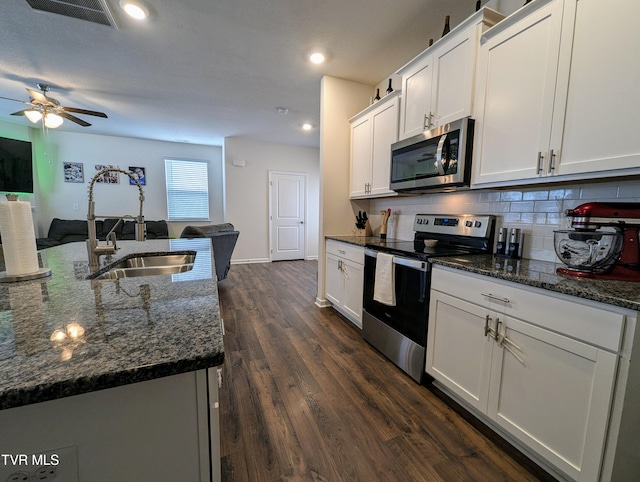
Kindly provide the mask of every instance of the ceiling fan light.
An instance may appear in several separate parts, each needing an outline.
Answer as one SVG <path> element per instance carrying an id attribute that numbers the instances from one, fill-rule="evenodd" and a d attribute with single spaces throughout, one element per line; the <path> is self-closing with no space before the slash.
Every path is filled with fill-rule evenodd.
<path id="1" fill-rule="evenodd" d="M 64 119 L 60 116 L 56 114 L 50 112 L 45 115 L 44 119 L 44 123 L 47 128 L 56 128 L 63 124 Z"/>
<path id="2" fill-rule="evenodd" d="M 137 2 L 130 0 L 120 0 L 120 5 L 123 10 L 131 17 L 137 20 L 143 20 L 148 17 L 149 13 L 148 9 L 143 5 Z"/>
<path id="3" fill-rule="evenodd" d="M 23 113 L 27 118 L 27 119 L 33 123 L 35 123 L 39 122 L 42 118 L 42 114 L 40 111 L 36 110 L 27 110 Z"/>

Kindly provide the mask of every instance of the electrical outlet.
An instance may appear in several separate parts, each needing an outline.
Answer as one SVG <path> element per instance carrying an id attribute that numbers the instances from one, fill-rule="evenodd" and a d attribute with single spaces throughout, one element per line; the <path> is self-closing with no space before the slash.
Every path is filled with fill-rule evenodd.
<path id="1" fill-rule="evenodd" d="M 30 480 L 30 474 L 27 472 L 21 471 L 19 472 L 15 472 L 9 475 L 7 479 L 6 478 L 7 482 L 29 482 Z"/>
<path id="2" fill-rule="evenodd" d="M 76 445 L 28 454 L 21 453 L 9 454 L 3 454 L 3 458 L 0 458 L 0 482 L 41 482 L 45 481 L 60 482 L 78 482 L 78 457 Z"/>
<path id="3" fill-rule="evenodd" d="M 35 472 L 35 481 L 45 481 L 54 480 L 57 476 L 57 468 L 54 466 L 46 466 L 38 468 Z"/>

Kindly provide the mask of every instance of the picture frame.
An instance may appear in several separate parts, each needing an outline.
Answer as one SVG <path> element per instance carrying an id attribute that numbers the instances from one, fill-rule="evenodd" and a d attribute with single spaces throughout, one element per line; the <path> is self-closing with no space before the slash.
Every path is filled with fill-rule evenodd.
<path id="1" fill-rule="evenodd" d="M 77 183 L 84 183 L 84 178 L 83 163 L 73 162 L 63 162 L 63 166 L 64 182 Z"/>
<path id="2" fill-rule="evenodd" d="M 141 186 L 146 186 L 146 168 L 144 167 L 133 166 L 129 166 L 129 171 L 131 175 L 137 179 Z M 136 185 L 136 183 L 129 177 L 129 185 Z"/>
<path id="3" fill-rule="evenodd" d="M 119 172 L 107 172 L 96 179 L 96 183 L 115 184 L 120 184 Z M 97 164 L 93 166 L 96 172 L 109 167 L 112 168 L 119 166 L 107 165 L 101 165 Z"/>

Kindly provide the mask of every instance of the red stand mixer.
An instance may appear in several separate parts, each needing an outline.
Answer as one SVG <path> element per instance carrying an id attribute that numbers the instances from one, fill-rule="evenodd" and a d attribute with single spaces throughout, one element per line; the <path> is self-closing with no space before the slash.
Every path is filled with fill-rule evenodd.
<path id="1" fill-rule="evenodd" d="M 560 260 L 568 266 L 567 268 L 557 268 L 557 274 L 586 278 L 632 281 L 640 281 L 640 203 L 609 203 L 591 202 L 566 211 L 566 215 L 570 218 L 572 230 L 554 231 L 555 250 Z"/>

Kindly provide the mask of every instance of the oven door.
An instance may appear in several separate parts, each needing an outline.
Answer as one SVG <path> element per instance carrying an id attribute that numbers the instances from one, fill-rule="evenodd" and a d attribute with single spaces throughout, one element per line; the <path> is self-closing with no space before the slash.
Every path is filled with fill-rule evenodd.
<path id="1" fill-rule="evenodd" d="M 389 306 L 378 302 L 373 299 L 377 251 L 367 249 L 365 252 L 363 305 L 364 311 L 399 333 L 422 347 L 426 346 L 427 332 L 427 320 L 429 301 L 430 266 L 428 262 L 405 258 L 395 257 L 394 261 L 396 306 Z"/>

